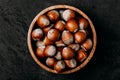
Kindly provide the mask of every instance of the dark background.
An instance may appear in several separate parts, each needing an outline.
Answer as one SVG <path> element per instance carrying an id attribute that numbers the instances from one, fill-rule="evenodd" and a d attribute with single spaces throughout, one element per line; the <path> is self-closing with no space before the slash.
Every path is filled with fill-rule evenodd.
<path id="1" fill-rule="evenodd" d="M 0 0 L 0 80 L 120 80 L 120 5 L 120 0 Z M 45 8 L 58 4 L 66 4 L 74 6 L 82 10 L 83 11 L 90 17 L 94 24 L 97 32 L 98 42 L 96 51 L 94 56 L 87 66 L 81 70 L 77 72 L 71 74 L 65 75 L 59 75 L 51 73 L 48 72 L 42 69 L 35 63 L 30 54 L 27 47 L 27 34 L 29 26 L 32 20 L 37 14 L 39 12 Z"/>

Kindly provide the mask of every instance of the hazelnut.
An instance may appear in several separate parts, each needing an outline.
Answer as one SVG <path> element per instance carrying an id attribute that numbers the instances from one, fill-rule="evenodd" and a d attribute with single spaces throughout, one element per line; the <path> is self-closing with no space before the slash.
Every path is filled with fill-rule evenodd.
<path id="1" fill-rule="evenodd" d="M 68 31 L 64 30 L 62 34 L 62 40 L 65 44 L 69 45 L 69 44 L 73 43 L 74 39 L 73 40 L 73 35 Z"/>
<path id="2" fill-rule="evenodd" d="M 67 47 L 69 47 L 75 51 L 78 51 L 80 47 L 80 45 L 78 44 L 71 44 Z"/>
<path id="3" fill-rule="evenodd" d="M 80 30 L 74 34 L 75 42 L 77 43 L 81 43 L 86 39 L 87 35 L 85 31 L 86 30 Z"/>
<path id="4" fill-rule="evenodd" d="M 59 50 L 56 55 L 55 54 L 55 58 L 58 60 L 61 60 L 62 58 L 61 52 Z"/>
<path id="5" fill-rule="evenodd" d="M 56 51 L 56 47 L 52 45 L 48 45 L 48 47 L 47 45 L 44 51 L 44 55 L 48 57 L 49 55 L 51 57 L 55 55 Z"/>
<path id="6" fill-rule="evenodd" d="M 59 16 L 59 14 L 57 10 L 52 10 L 48 12 L 47 15 L 50 19 L 51 21 L 55 21 L 58 20 Z"/>
<path id="7" fill-rule="evenodd" d="M 36 43 L 36 47 L 38 47 L 45 46 L 45 45 L 43 41 L 37 41 Z"/>
<path id="8" fill-rule="evenodd" d="M 56 61 L 54 58 L 52 58 L 48 57 L 46 60 L 46 65 L 50 67 L 54 67 L 54 65 Z"/>
<path id="9" fill-rule="evenodd" d="M 66 66 L 69 68 L 75 68 L 77 65 L 77 61 L 75 59 L 71 59 L 69 60 L 65 60 Z"/>
<path id="10" fill-rule="evenodd" d="M 87 39 L 81 46 L 81 48 L 85 50 L 86 51 L 90 50 L 92 48 L 92 44 L 93 44 L 91 39 Z"/>
<path id="11" fill-rule="evenodd" d="M 65 45 L 61 39 L 60 41 L 56 41 L 55 43 L 57 47 L 64 47 Z"/>
<path id="12" fill-rule="evenodd" d="M 66 21 L 67 21 L 75 17 L 75 12 L 74 11 L 67 9 L 69 10 L 65 10 L 62 15 L 62 18 Z"/>
<path id="13" fill-rule="evenodd" d="M 42 28 L 43 28 L 49 25 L 50 23 L 50 22 L 47 16 L 43 15 L 42 15 L 38 17 L 37 23 L 41 29 Z"/>
<path id="14" fill-rule="evenodd" d="M 64 59 L 70 59 L 74 57 L 74 50 L 70 49 L 72 48 L 66 47 L 64 49 L 63 47 L 62 56 Z"/>
<path id="15" fill-rule="evenodd" d="M 55 69 L 57 73 L 63 71 L 61 70 L 65 69 L 65 65 L 64 61 L 60 60 L 61 61 L 57 61 L 54 66 L 54 71 Z"/>
<path id="16" fill-rule="evenodd" d="M 45 46 L 41 46 L 37 48 L 36 51 L 36 55 L 40 58 L 44 58 L 45 56 L 44 57 L 44 52 Z"/>
<path id="17" fill-rule="evenodd" d="M 78 54 L 77 59 L 80 63 L 81 62 L 83 61 L 87 58 L 87 54 L 84 50 L 80 49 L 77 54 Z"/>
<path id="18" fill-rule="evenodd" d="M 51 25 L 45 28 L 43 28 L 44 33 L 47 34 L 49 30 L 53 27 L 53 24 L 51 24 Z"/>
<path id="19" fill-rule="evenodd" d="M 51 45 L 53 42 L 50 41 L 46 35 L 43 41 L 45 45 Z"/>
<path id="20" fill-rule="evenodd" d="M 55 29 L 51 29 L 50 31 L 49 29 L 47 36 L 50 41 L 57 41 L 59 39 L 60 35 L 59 31 Z"/>
<path id="21" fill-rule="evenodd" d="M 32 39 L 36 41 L 37 40 L 41 40 L 43 36 L 43 31 L 39 28 L 35 29 L 34 29 L 32 33 Z"/>
<path id="22" fill-rule="evenodd" d="M 76 21 L 77 20 L 71 19 L 67 21 L 66 25 L 66 29 L 70 31 L 71 32 L 76 32 L 78 29 L 78 25 Z"/>
<path id="23" fill-rule="evenodd" d="M 54 27 L 60 31 L 63 31 L 65 27 L 65 22 L 61 20 L 57 21 Z"/>
<path id="24" fill-rule="evenodd" d="M 86 29 L 88 26 L 89 25 L 87 20 L 84 18 L 80 18 L 79 21 L 79 28 L 82 29 Z"/>

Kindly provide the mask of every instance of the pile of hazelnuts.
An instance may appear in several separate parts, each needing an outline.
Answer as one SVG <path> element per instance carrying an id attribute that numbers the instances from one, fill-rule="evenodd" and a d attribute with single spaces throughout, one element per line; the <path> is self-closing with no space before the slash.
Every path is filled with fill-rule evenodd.
<path id="1" fill-rule="evenodd" d="M 33 42 L 34 40 L 35 46 L 35 54 L 38 58 L 39 60 L 43 60 L 43 64 L 44 64 L 50 68 L 56 71 L 56 72 L 60 72 L 76 68 L 78 66 L 87 58 L 91 49 L 93 45 L 92 46 L 93 41 L 92 40 L 92 36 L 88 36 L 92 34 L 90 28 L 89 22 L 83 17 L 81 15 L 74 11 L 69 9 L 64 9 L 66 10 L 51 10 L 44 14 L 39 16 L 36 22 L 36 23 L 38 26 L 33 29 L 31 35 Z"/>

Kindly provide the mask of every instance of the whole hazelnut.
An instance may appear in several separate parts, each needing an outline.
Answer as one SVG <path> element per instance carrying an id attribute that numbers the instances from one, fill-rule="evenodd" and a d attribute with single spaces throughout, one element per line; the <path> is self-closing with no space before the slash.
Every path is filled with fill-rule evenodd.
<path id="1" fill-rule="evenodd" d="M 50 45 L 54 43 L 50 41 L 46 35 L 43 41 L 45 45 Z"/>
<path id="2" fill-rule="evenodd" d="M 61 61 L 57 61 L 54 66 L 54 71 L 55 69 L 57 73 L 61 72 L 64 68 L 65 70 L 65 64 L 63 60 L 59 60 Z"/>
<path id="3" fill-rule="evenodd" d="M 71 32 L 76 32 L 78 29 L 78 25 L 76 21 L 77 20 L 71 19 L 67 21 L 66 25 L 66 29 L 70 31 Z"/>
<path id="4" fill-rule="evenodd" d="M 74 34 L 75 42 L 77 43 L 81 43 L 86 39 L 87 35 L 85 31 L 86 30 L 80 30 Z"/>
<path id="5" fill-rule="evenodd" d="M 55 21 L 58 20 L 59 16 L 59 14 L 57 10 L 52 10 L 48 12 L 47 15 L 50 19 L 51 21 Z"/>
<path id="6" fill-rule="evenodd" d="M 62 34 L 62 40 L 65 44 L 69 45 L 69 44 L 73 43 L 74 39 L 72 34 L 68 31 L 64 30 Z"/>
<path id="7" fill-rule="evenodd" d="M 49 29 L 47 36 L 50 41 L 57 41 L 59 39 L 60 35 L 59 31 L 56 29 L 51 29 L 50 31 Z"/>
<path id="8" fill-rule="evenodd" d="M 55 43 L 57 47 L 62 47 L 66 46 L 62 40 L 58 41 L 55 42 Z"/>
<path id="9" fill-rule="evenodd" d="M 49 30 L 53 27 L 53 24 L 51 24 L 51 25 L 45 28 L 43 28 L 44 33 L 47 34 Z"/>
<path id="10" fill-rule="evenodd" d="M 43 36 L 43 31 L 39 28 L 35 29 L 32 31 L 32 39 L 36 41 L 37 40 L 41 40 Z"/>
<path id="11" fill-rule="evenodd" d="M 91 49 L 93 44 L 91 39 L 87 39 L 81 46 L 81 48 L 85 50 L 86 51 L 90 50 Z"/>
<path id="12" fill-rule="evenodd" d="M 48 47 L 47 45 L 44 51 L 44 55 L 48 57 L 51 57 L 55 55 L 56 51 L 56 47 L 52 45 L 48 45 Z"/>
<path id="13" fill-rule="evenodd" d="M 54 27 L 60 31 L 63 31 L 65 27 L 65 22 L 61 20 L 57 21 Z"/>
<path id="14" fill-rule="evenodd" d="M 50 23 L 50 22 L 47 16 L 43 15 L 39 16 L 37 20 L 37 24 L 38 24 L 40 28 L 43 28 L 49 25 Z"/>
<path id="15" fill-rule="evenodd" d="M 87 57 L 87 54 L 84 50 L 80 49 L 77 54 L 79 54 L 77 56 L 77 60 L 80 62 L 84 61 Z"/>
<path id="16" fill-rule="evenodd" d="M 75 59 L 71 59 L 69 60 L 64 60 L 66 64 L 67 67 L 70 68 L 75 68 L 77 65 L 77 61 Z"/>
<path id="17" fill-rule="evenodd" d="M 50 67 L 54 67 L 54 65 L 56 61 L 54 58 L 52 58 L 48 57 L 46 60 L 46 65 Z"/>
<path id="18" fill-rule="evenodd" d="M 36 51 L 36 55 L 40 58 L 44 58 L 45 56 L 44 57 L 44 52 L 45 46 L 41 46 L 37 48 Z"/>
<path id="19" fill-rule="evenodd" d="M 69 47 L 75 51 L 78 51 L 80 49 L 80 45 L 78 44 L 77 44 L 73 43 L 75 44 L 71 44 L 67 47 Z"/>
<path id="20" fill-rule="evenodd" d="M 45 46 L 44 42 L 39 40 L 39 41 L 36 42 L 36 47 L 38 47 Z"/>
<path id="21" fill-rule="evenodd" d="M 68 9 L 64 11 L 62 15 L 62 18 L 66 21 L 67 21 L 75 17 L 75 12 L 69 9 Z"/>
<path id="22" fill-rule="evenodd" d="M 72 59 L 74 56 L 74 50 L 70 49 L 72 48 L 66 47 L 64 49 L 63 47 L 62 56 L 64 59 Z"/>
<path id="23" fill-rule="evenodd" d="M 79 21 L 79 28 L 82 29 L 86 29 L 87 28 L 89 24 L 87 20 L 84 18 L 80 18 Z"/>
<path id="24" fill-rule="evenodd" d="M 59 50 L 56 55 L 55 54 L 55 58 L 58 60 L 61 60 L 62 58 L 61 52 Z"/>

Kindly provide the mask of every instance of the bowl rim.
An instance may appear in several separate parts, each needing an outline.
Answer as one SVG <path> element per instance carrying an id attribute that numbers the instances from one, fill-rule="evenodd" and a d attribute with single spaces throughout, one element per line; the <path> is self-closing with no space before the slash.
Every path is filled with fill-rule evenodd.
<path id="1" fill-rule="evenodd" d="M 97 37 L 96 33 L 95 28 L 91 20 L 90 19 L 84 12 L 77 8 L 69 5 L 54 5 L 49 7 L 45 9 L 44 9 L 37 14 L 31 23 L 29 27 L 27 38 L 27 42 L 29 51 L 32 57 L 39 66 L 47 71 L 54 73 L 57 73 L 56 71 L 48 67 L 39 61 L 40 60 L 36 57 L 32 48 L 31 39 L 31 33 L 33 29 L 35 23 L 39 16 L 51 10 L 56 9 L 70 9 L 78 13 L 84 17 L 86 19 L 87 19 L 90 25 L 92 31 L 93 41 L 93 46 L 86 60 L 81 63 L 80 65 L 73 69 L 65 71 L 59 73 L 57 74 L 67 74 L 75 72 L 81 69 L 85 66 L 87 65 L 87 64 L 91 59 L 92 58 L 96 48 L 97 41 Z"/>

